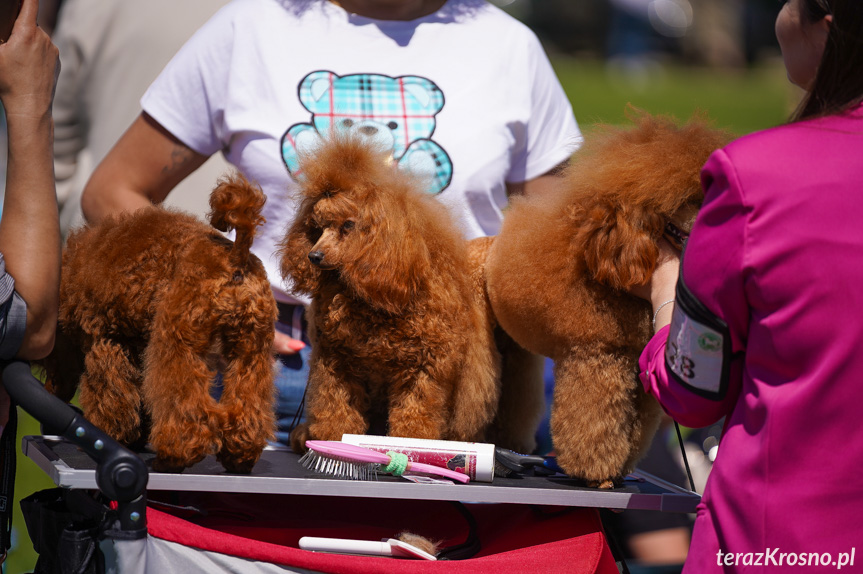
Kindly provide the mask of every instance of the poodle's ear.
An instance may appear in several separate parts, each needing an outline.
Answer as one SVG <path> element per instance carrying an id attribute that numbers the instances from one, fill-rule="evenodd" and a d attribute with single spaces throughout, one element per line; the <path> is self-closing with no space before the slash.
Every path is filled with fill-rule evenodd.
<path id="1" fill-rule="evenodd" d="M 362 252 L 344 263 L 341 273 L 343 279 L 357 296 L 379 310 L 393 314 L 401 313 L 417 295 L 426 283 L 431 264 L 431 260 L 427 245 L 420 232 L 403 217 L 386 215 L 382 210 L 371 219 L 375 222 L 363 236 Z"/>
<path id="2" fill-rule="evenodd" d="M 283 279 L 291 282 L 293 291 L 310 295 L 319 288 L 320 270 L 309 260 L 308 255 L 314 245 L 312 238 L 316 231 L 309 224 L 308 209 L 301 208 L 297 216 L 280 245 L 278 252 L 280 260 L 280 272 Z"/>
<path id="3" fill-rule="evenodd" d="M 585 208 L 586 212 L 576 217 L 581 222 L 574 239 L 583 249 L 587 269 L 596 281 L 621 290 L 646 283 L 654 271 L 658 252 L 656 241 L 662 231 L 664 223 L 661 217 L 640 207 L 626 207 L 606 202 Z"/>

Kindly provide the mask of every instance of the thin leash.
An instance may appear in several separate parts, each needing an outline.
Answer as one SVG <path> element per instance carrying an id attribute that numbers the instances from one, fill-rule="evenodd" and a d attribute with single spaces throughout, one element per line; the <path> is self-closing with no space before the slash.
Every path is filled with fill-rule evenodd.
<path id="1" fill-rule="evenodd" d="M 690 488 L 694 493 L 696 490 L 690 467 L 684 446 L 684 442 L 682 436 L 679 425 L 676 420 L 674 423 L 680 448 L 684 463 L 685 469 L 690 484 Z"/>
<path id="2" fill-rule="evenodd" d="M 293 418 L 289 428 L 292 431 L 297 425 L 302 418 L 305 404 L 307 387 L 306 385 L 300 403 L 296 412 Z"/>

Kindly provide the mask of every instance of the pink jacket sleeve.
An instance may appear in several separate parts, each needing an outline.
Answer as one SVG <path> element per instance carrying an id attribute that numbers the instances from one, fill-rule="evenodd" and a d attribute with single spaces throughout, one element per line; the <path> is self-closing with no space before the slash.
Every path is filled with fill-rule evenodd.
<path id="1" fill-rule="evenodd" d="M 694 295 L 715 314 L 728 323 L 731 334 L 733 361 L 731 366 L 728 390 L 723 399 L 711 400 L 695 394 L 669 377 L 666 370 L 664 355 L 670 327 L 665 327 L 655 334 L 640 357 L 640 377 L 646 391 L 657 398 L 666 412 L 679 423 L 694 428 L 708 426 L 731 412 L 738 400 L 742 383 L 743 365 L 742 355 L 748 329 L 749 308 L 745 291 L 747 272 L 745 257 L 746 229 L 749 211 L 733 165 L 723 150 L 719 150 L 710 157 L 702 172 L 702 184 L 705 190 L 705 201 L 700 211 L 685 250 L 682 272 L 685 282 Z"/>

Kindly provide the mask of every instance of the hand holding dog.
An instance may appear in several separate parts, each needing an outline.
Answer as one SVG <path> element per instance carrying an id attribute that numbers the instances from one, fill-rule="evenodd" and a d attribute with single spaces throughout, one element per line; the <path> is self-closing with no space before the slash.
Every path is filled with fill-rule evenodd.
<path id="1" fill-rule="evenodd" d="M 665 238 L 661 238 L 658 243 L 659 253 L 655 269 L 648 282 L 643 284 L 634 286 L 628 290 L 631 294 L 651 302 L 655 313 L 662 304 L 675 298 L 675 289 L 679 272 L 681 253 L 674 248 Z M 655 328 L 656 332 L 670 322 L 672 306 L 667 304 L 656 316 Z"/>

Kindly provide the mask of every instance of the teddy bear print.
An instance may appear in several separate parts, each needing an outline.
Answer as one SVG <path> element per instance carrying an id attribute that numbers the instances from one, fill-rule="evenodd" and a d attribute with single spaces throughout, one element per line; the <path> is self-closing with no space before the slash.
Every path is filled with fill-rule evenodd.
<path id="1" fill-rule="evenodd" d="M 356 74 L 341 76 L 329 71 L 314 71 L 302 79 L 298 90 L 300 102 L 312 115 L 310 123 L 298 123 L 288 128 L 281 140 L 282 157 L 292 178 L 296 180 L 299 176 L 298 153 L 314 150 L 331 129 L 350 131 L 392 150 L 392 157 L 399 167 L 427 177 L 429 181 L 429 193 L 436 194 L 444 190 L 452 180 L 453 167 L 449 156 L 441 146 L 431 139 L 436 126 L 435 116 L 444 106 L 444 95 L 433 81 L 417 76 L 392 77 L 376 74 Z"/>

